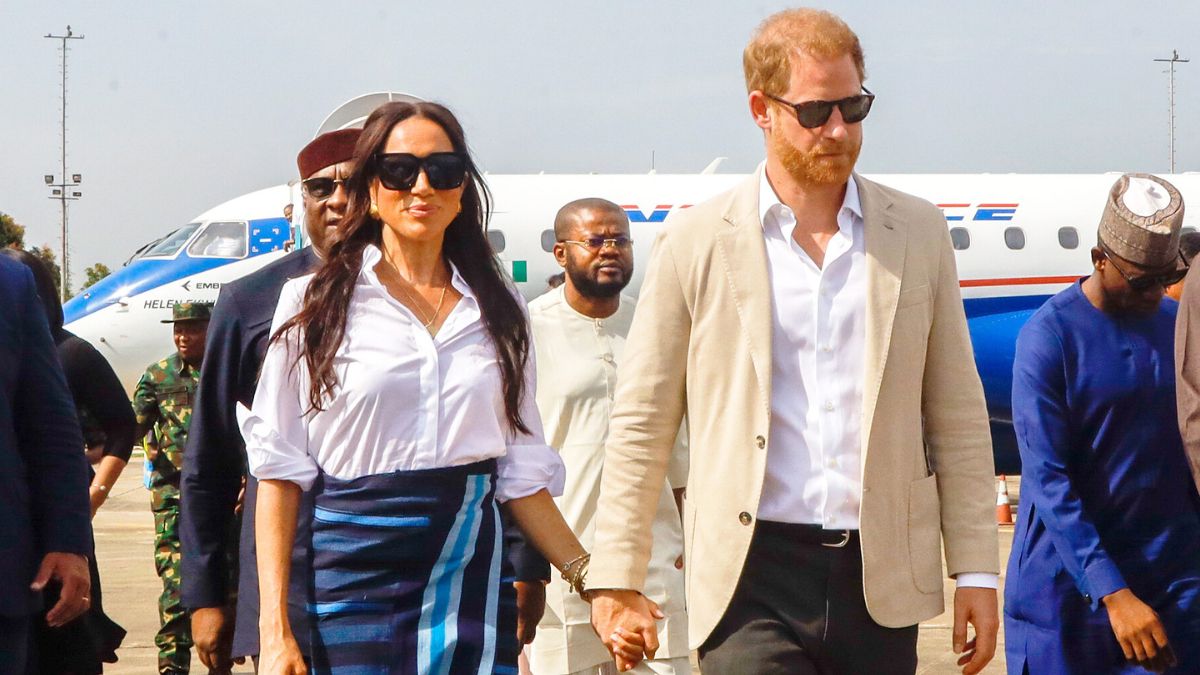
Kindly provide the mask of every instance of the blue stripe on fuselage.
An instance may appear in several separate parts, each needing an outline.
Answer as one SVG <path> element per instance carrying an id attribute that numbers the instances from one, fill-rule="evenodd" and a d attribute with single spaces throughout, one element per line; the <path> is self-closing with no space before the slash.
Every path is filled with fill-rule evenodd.
<path id="1" fill-rule="evenodd" d="M 192 258 L 182 254 L 174 259 L 161 259 L 145 258 L 136 260 L 87 289 L 64 304 L 64 323 L 69 324 L 111 304 L 123 297 L 131 297 L 212 269 L 238 261 L 233 258 Z M 181 295 L 188 292 L 180 288 Z"/>

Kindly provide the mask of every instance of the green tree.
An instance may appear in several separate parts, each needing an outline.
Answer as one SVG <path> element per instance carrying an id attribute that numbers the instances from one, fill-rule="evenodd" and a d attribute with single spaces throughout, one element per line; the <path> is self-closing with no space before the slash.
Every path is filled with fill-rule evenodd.
<path id="1" fill-rule="evenodd" d="M 10 215 L 0 212 L 0 248 L 8 247 L 20 249 L 24 247 L 24 241 L 25 227 L 16 223 Z"/>
<path id="2" fill-rule="evenodd" d="M 97 263 L 85 269 L 86 278 L 85 282 L 79 290 L 82 291 L 91 286 L 111 274 L 111 270 L 103 263 Z"/>
<path id="3" fill-rule="evenodd" d="M 61 296 L 61 268 L 57 261 L 54 251 L 48 243 L 40 247 L 34 247 L 28 250 L 30 253 L 38 257 L 47 267 L 51 272 L 53 276 L 56 290 Z M 69 279 L 68 283 L 66 297 L 71 297 Z"/>

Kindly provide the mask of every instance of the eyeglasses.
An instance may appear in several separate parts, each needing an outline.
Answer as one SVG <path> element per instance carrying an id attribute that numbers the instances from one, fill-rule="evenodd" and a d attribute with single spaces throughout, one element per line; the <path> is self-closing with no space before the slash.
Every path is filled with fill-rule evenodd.
<path id="1" fill-rule="evenodd" d="M 1133 292 L 1142 292 L 1158 286 L 1164 288 L 1180 282 L 1187 274 L 1189 265 L 1180 252 L 1179 257 L 1183 264 L 1182 268 L 1167 273 L 1155 275 L 1145 274 L 1135 277 L 1128 274 L 1116 261 L 1117 256 L 1102 245 L 1101 249 L 1117 271 L 1125 280 Z"/>
<path id="2" fill-rule="evenodd" d="M 835 106 L 839 109 L 844 122 L 848 124 L 858 123 L 865 119 L 870 111 L 875 97 L 866 87 L 861 87 L 865 93 L 833 101 L 817 100 L 795 103 L 787 101 L 777 96 L 769 94 L 763 94 L 768 98 L 793 109 L 801 126 L 810 129 L 819 127 L 827 123 Z"/>
<path id="3" fill-rule="evenodd" d="M 341 178 L 315 177 L 301 181 L 304 194 L 318 201 L 323 201 L 329 199 L 335 191 L 337 185 L 341 184 L 345 190 L 346 180 Z"/>
<path id="4" fill-rule="evenodd" d="M 624 250 L 630 248 L 634 242 L 630 237 L 621 236 L 613 238 L 606 238 L 605 237 L 591 237 L 581 240 L 560 240 L 560 243 L 568 243 L 577 245 L 594 253 L 602 251 L 605 247 L 610 246 L 618 250 Z"/>
<path id="5" fill-rule="evenodd" d="M 380 153 L 375 156 L 375 163 L 379 179 L 383 186 L 391 190 L 406 191 L 411 190 L 416 183 L 420 173 L 424 171 L 430 186 L 436 190 L 446 190 L 460 187 L 464 183 L 467 172 L 467 160 L 465 156 L 452 152 L 440 152 L 421 157 L 408 153 Z"/>

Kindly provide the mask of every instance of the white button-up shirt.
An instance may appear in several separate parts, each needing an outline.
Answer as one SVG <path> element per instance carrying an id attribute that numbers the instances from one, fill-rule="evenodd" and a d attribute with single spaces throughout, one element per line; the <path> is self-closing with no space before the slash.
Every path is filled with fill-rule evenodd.
<path id="1" fill-rule="evenodd" d="M 760 215 L 765 237 L 771 290 L 773 323 L 771 417 L 766 471 L 758 517 L 773 521 L 822 525 L 827 529 L 858 529 L 861 486 L 861 407 L 864 375 L 866 270 L 862 212 L 856 184 L 850 179 L 837 220 L 838 230 L 829 241 L 821 267 L 794 241 L 795 214 L 779 200 L 763 171 L 760 192 Z"/>
<path id="2" fill-rule="evenodd" d="M 527 496 L 545 488 L 553 495 L 561 494 L 565 470 L 560 457 L 543 439 L 542 424 L 535 402 L 535 366 L 531 349 L 520 415 L 532 433 L 512 435 L 507 426 L 499 365 L 474 294 L 453 266 L 452 285 L 463 295 L 436 335 L 430 335 L 422 321 L 386 291 L 373 270 L 383 255 L 376 246 L 367 246 L 351 301 L 344 336 L 335 358 L 338 386 L 322 412 L 307 412 L 310 375 L 303 361 L 296 362 L 296 337 L 272 343 L 267 352 L 251 411 L 239 410 L 242 433 L 246 441 L 250 472 L 258 478 L 294 481 L 307 491 L 321 470 L 341 480 L 390 472 L 463 465 L 498 457 L 497 497 L 502 501 Z M 304 292 L 313 275 L 293 279 L 284 286 L 272 326 L 272 332 L 301 309 Z"/>
<path id="3" fill-rule="evenodd" d="M 838 230 L 829 241 L 821 267 L 791 237 L 797 223 L 793 212 L 780 201 L 763 170 L 760 186 L 759 215 L 764 231 L 771 291 L 773 328 L 771 414 L 766 471 L 758 514 L 763 520 L 820 525 L 826 529 L 858 529 L 862 487 L 861 461 L 862 455 L 861 423 L 865 352 L 866 280 L 864 221 L 856 180 L 848 180 L 842 206 L 837 215 Z M 997 588 L 999 578 L 993 573 L 959 573 L 958 586 Z"/>

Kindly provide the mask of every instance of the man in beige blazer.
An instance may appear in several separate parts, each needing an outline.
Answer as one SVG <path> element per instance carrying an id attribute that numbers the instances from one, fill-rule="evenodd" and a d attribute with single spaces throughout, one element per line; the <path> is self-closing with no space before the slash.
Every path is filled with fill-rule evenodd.
<path id="1" fill-rule="evenodd" d="M 702 670 L 713 673 L 914 673 L 918 623 L 943 611 L 941 543 L 950 575 L 957 578 L 952 645 L 966 674 L 979 672 L 994 655 L 997 626 L 998 547 L 992 500 L 993 467 L 986 410 L 969 340 L 950 239 L 943 217 L 934 205 L 852 174 L 873 97 L 863 86 L 864 69 L 859 39 L 838 17 L 818 10 L 790 10 L 766 19 L 746 49 L 744 58 L 750 111 L 766 140 L 766 161 L 746 182 L 708 201 L 672 215 L 656 241 L 628 340 L 606 453 L 589 587 L 593 592 L 592 622 L 622 668 L 657 648 L 653 606 L 641 594 L 652 544 L 650 529 L 675 434 L 686 412 L 691 440 L 691 467 L 683 511 L 690 645 L 700 651 Z M 976 639 L 966 641 L 968 622 L 975 627 Z"/>

